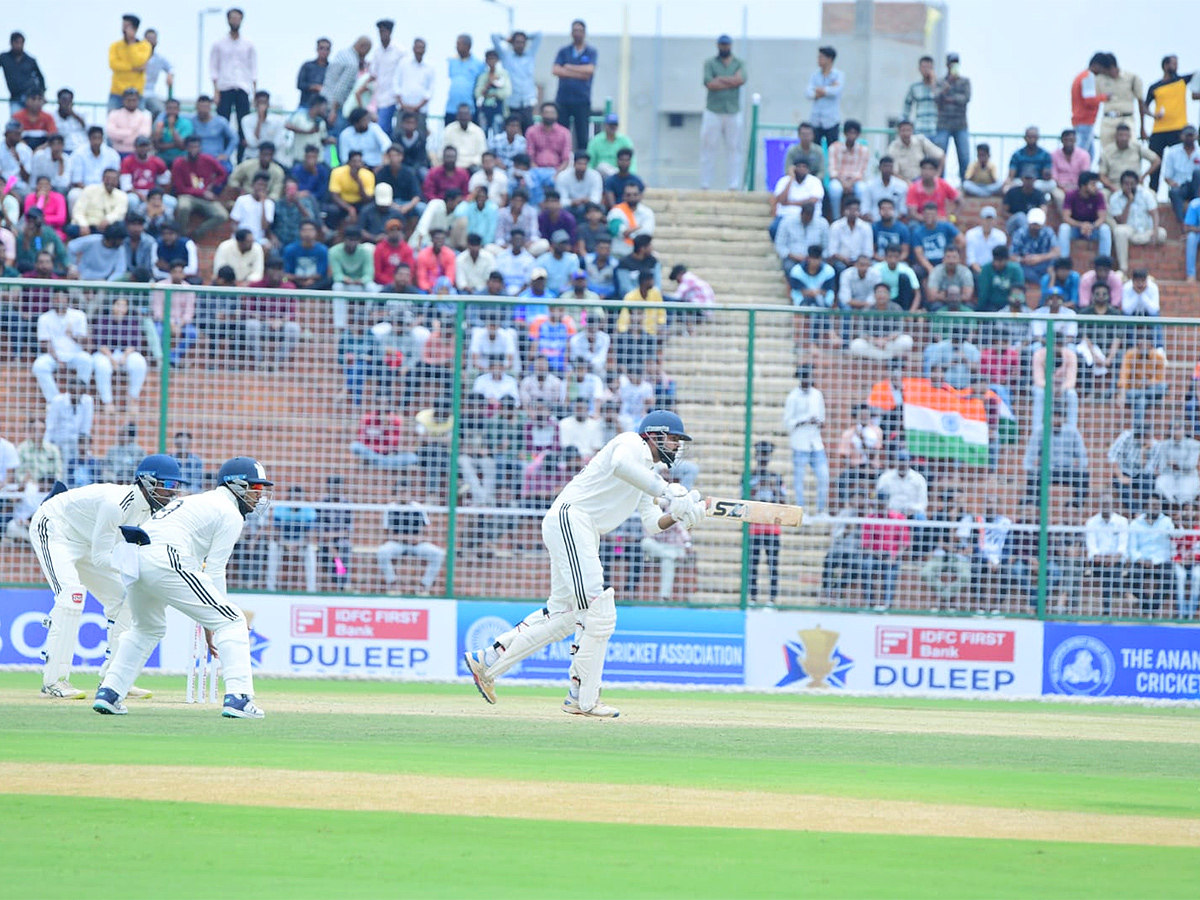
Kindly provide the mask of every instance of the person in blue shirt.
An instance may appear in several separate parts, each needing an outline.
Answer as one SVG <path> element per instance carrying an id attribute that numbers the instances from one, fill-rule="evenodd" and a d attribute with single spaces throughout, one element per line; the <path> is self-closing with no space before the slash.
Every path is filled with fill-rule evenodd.
<path id="1" fill-rule="evenodd" d="M 538 101 L 538 92 L 535 77 L 536 56 L 542 39 L 541 32 L 528 33 L 517 30 L 507 39 L 498 34 L 491 34 L 492 43 L 509 75 L 512 89 L 509 101 L 509 114 L 519 116 L 522 132 L 533 124 L 533 110 Z"/>
<path id="2" fill-rule="evenodd" d="M 201 152 L 214 157 L 227 171 L 231 173 L 238 148 L 238 135 L 226 118 L 213 114 L 211 97 L 203 95 L 196 99 L 195 115 L 191 117 L 192 135 L 201 138 Z"/>
<path id="3" fill-rule="evenodd" d="M 298 193 L 311 195 L 320 205 L 328 200 L 328 187 L 331 171 L 330 167 L 320 160 L 321 148 L 315 144 L 307 144 L 304 149 L 303 161 L 293 165 L 288 175 L 297 182 Z"/>
<path id="4" fill-rule="evenodd" d="M 473 119 L 476 111 L 475 94 L 476 81 L 485 68 L 485 63 L 471 55 L 472 39 L 468 34 L 460 34 L 456 41 L 456 56 L 448 59 L 448 72 L 450 80 L 449 92 L 446 104 L 444 120 L 447 126 L 455 122 L 458 105 L 464 104 L 469 107 Z"/>
<path id="5" fill-rule="evenodd" d="M 556 101 L 561 111 L 561 123 L 573 130 L 575 149 L 585 149 L 590 138 L 591 91 L 598 55 L 596 49 L 586 42 L 586 24 L 578 18 L 571 23 L 572 43 L 558 50 L 551 73 L 559 79 Z"/>
<path id="6" fill-rule="evenodd" d="M 1052 287 L 1060 290 L 1063 304 L 1073 309 L 1077 309 L 1079 298 L 1080 275 L 1073 270 L 1072 260 L 1068 256 L 1054 260 L 1051 269 L 1040 278 L 1041 293 L 1044 298 Z"/>
<path id="7" fill-rule="evenodd" d="M 300 225 L 300 239 L 286 246 L 283 250 L 284 270 L 292 281 L 301 289 L 326 290 L 331 286 L 328 261 L 328 248 L 317 240 L 317 225 L 314 221 L 306 220 Z"/>
<path id="8" fill-rule="evenodd" d="M 834 68 L 837 51 L 831 46 L 823 46 L 818 49 L 818 68 L 811 74 L 806 91 L 806 97 L 814 102 L 808 121 L 813 125 L 816 144 L 823 142 L 829 147 L 838 141 L 841 121 L 840 99 L 845 87 L 845 77 L 841 70 Z"/>
<path id="9" fill-rule="evenodd" d="M 889 246 L 899 246 L 901 258 L 907 258 L 911 244 L 911 229 L 895 217 L 895 203 L 890 199 L 884 198 L 878 202 L 879 219 L 872 225 L 875 243 L 875 259 L 883 261 Z"/>
<path id="10" fill-rule="evenodd" d="M 1050 153 L 1039 146 L 1040 133 L 1036 126 L 1029 126 L 1025 132 L 1025 145 L 1013 153 L 1010 158 L 1008 176 L 1008 187 L 1016 182 L 1025 168 L 1033 168 L 1035 173 L 1034 188 L 1043 191 L 1050 191 L 1057 187 L 1052 176 L 1052 161 Z"/>
<path id="11" fill-rule="evenodd" d="M 823 260 L 823 249 L 818 245 L 814 245 L 809 248 L 807 256 L 803 263 L 797 263 L 788 274 L 788 280 L 791 287 L 791 297 L 793 305 L 797 307 L 813 307 L 825 310 L 831 309 L 834 304 L 834 287 L 835 273 L 833 267 Z M 828 323 L 823 316 L 812 315 L 811 339 L 814 343 L 819 342 L 821 336 L 828 328 Z M 797 319 L 797 329 L 801 320 Z"/>
<path id="12" fill-rule="evenodd" d="M 910 264 L 923 283 L 937 266 L 943 261 L 945 249 L 952 244 L 961 244 L 960 233 L 956 226 L 947 221 L 938 219 L 936 203 L 927 202 L 921 211 L 921 220 L 910 228 L 911 251 Z"/>

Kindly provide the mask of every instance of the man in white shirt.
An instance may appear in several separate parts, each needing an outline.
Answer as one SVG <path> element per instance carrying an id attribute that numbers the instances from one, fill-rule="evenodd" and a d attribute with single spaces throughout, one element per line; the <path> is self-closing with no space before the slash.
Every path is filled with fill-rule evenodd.
<path id="1" fill-rule="evenodd" d="M 485 311 L 485 326 L 472 328 L 468 354 L 470 368 L 482 374 L 489 368 L 491 360 L 497 358 L 502 359 L 504 370 L 516 375 L 520 373 L 520 361 L 517 348 L 516 333 L 514 329 L 501 326 L 501 311 L 493 308 Z M 518 393 L 518 406 L 520 401 Z"/>
<path id="2" fill-rule="evenodd" d="M 598 171 L 590 167 L 590 155 L 584 150 L 575 151 L 572 168 L 566 169 L 556 176 L 555 187 L 568 209 L 575 217 L 577 221 L 582 221 L 588 203 L 601 205 L 603 193 L 603 179 Z"/>
<path id="3" fill-rule="evenodd" d="M 270 95 L 267 91 L 259 90 L 254 94 L 254 109 L 249 113 L 241 117 L 240 128 L 243 138 L 247 157 L 257 155 L 259 147 L 265 143 L 270 143 L 277 147 L 283 146 L 285 142 L 285 116 L 270 111 Z"/>
<path id="4" fill-rule="evenodd" d="M 830 228 L 828 243 L 825 250 L 825 257 L 839 274 L 854 264 L 855 260 L 864 256 L 870 259 L 874 250 L 874 234 L 871 226 L 859 216 L 860 201 L 852 195 L 843 201 L 844 216 L 833 223 Z"/>
<path id="5" fill-rule="evenodd" d="M 481 128 L 472 121 L 472 109 L 467 103 L 460 103 L 457 108 L 455 122 L 445 126 L 443 133 L 443 148 L 452 147 L 457 151 L 457 164 L 473 172 L 482 164 L 482 157 L 487 148 L 487 137 Z"/>
<path id="6" fill-rule="evenodd" d="M 1131 280 L 1123 285 L 1121 311 L 1127 316 L 1143 316 L 1156 317 L 1160 315 L 1160 299 L 1158 286 L 1149 276 L 1148 270 L 1144 268 L 1133 269 Z"/>
<path id="7" fill-rule="evenodd" d="M 237 229 L 245 229 L 250 231 L 256 243 L 269 247 L 271 240 L 270 228 L 273 223 L 275 212 L 275 202 L 267 197 L 269 178 L 266 174 L 259 173 L 254 176 L 250 193 L 239 196 L 232 207 L 229 217 Z"/>
<path id="8" fill-rule="evenodd" d="M 511 397 L 519 406 L 520 396 L 518 383 L 514 377 L 506 371 L 506 361 L 504 356 L 494 356 L 488 359 L 488 371 L 479 375 L 475 380 L 472 389 L 473 393 L 482 397 L 490 403 L 498 403 L 504 397 Z"/>
<path id="9" fill-rule="evenodd" d="M 244 16 L 242 10 L 232 7 L 226 15 L 229 32 L 212 46 L 209 59 L 210 71 L 213 84 L 213 97 L 217 105 L 216 112 L 237 127 L 239 138 L 243 137 L 242 120 L 250 113 L 250 96 L 257 91 L 257 58 L 255 45 L 240 36 L 240 29 Z"/>
<path id="10" fill-rule="evenodd" d="M 396 44 L 392 43 L 394 20 L 384 18 L 376 22 L 380 43 L 379 48 L 371 58 L 370 72 L 374 79 L 374 94 L 373 98 L 376 108 L 379 126 L 390 140 L 393 133 L 397 101 L 395 84 L 396 80 L 396 71 L 404 57 L 404 51 Z"/>
<path id="11" fill-rule="evenodd" d="M 362 153 L 364 165 L 374 170 L 382 165 L 384 155 L 391 147 L 391 140 L 379 125 L 372 122 L 368 110 L 360 107 L 351 111 L 347 119 L 348 127 L 342 130 L 338 138 L 338 152 L 341 160 L 348 160 L 351 152 L 357 151 Z"/>
<path id="12" fill-rule="evenodd" d="M 37 321 L 37 338 L 42 352 L 33 363 L 32 370 L 46 401 L 50 402 L 59 392 L 54 376 L 60 364 L 73 369 L 79 381 L 85 385 L 91 382 L 94 364 L 91 356 L 82 345 L 88 334 L 88 320 L 83 310 L 69 307 L 69 297 L 67 291 L 55 291 L 53 295 L 53 308 L 41 314 Z"/>
<path id="13" fill-rule="evenodd" d="M 607 369 L 608 353 L 611 343 L 610 335 L 605 332 L 605 316 L 603 310 L 589 309 L 585 328 L 572 336 L 569 342 L 569 358 L 577 369 L 581 364 L 599 378 L 604 378 Z"/>
<path id="14" fill-rule="evenodd" d="M 530 282 L 532 273 L 535 266 L 535 259 L 525 248 L 525 232 L 521 229 L 514 229 L 510 234 L 511 246 L 498 254 L 496 258 L 496 271 L 500 272 L 504 280 L 506 293 L 510 296 L 517 296 Z"/>
<path id="15" fill-rule="evenodd" d="M 214 278 L 223 266 L 230 266 L 235 271 L 235 283 L 239 286 L 244 287 L 255 281 L 263 280 L 265 256 L 262 244 L 255 241 L 252 232 L 246 228 L 239 228 L 232 237 L 219 244 L 215 252 L 213 262 Z"/>
<path id="16" fill-rule="evenodd" d="M 411 55 L 407 56 L 396 66 L 393 90 L 401 113 L 410 111 L 416 115 L 418 129 L 422 136 L 427 135 L 427 123 L 428 105 L 433 95 L 434 68 L 424 60 L 426 45 L 423 39 L 415 38 Z"/>
<path id="17" fill-rule="evenodd" d="M 472 232 L 467 235 L 467 248 L 456 257 L 455 278 L 455 287 L 462 294 L 482 294 L 486 292 L 488 278 L 495 267 L 495 256 L 483 248 L 480 234 Z"/>
<path id="18" fill-rule="evenodd" d="M 819 179 L 809 173 L 807 160 L 798 157 L 793 168 L 792 174 L 782 176 L 775 185 L 771 202 L 771 211 L 774 218 L 770 233 L 773 241 L 780 222 L 786 218 L 799 219 L 801 207 L 819 207 L 824 197 L 824 188 Z"/>
<path id="19" fill-rule="evenodd" d="M 94 700 L 93 709 L 102 714 L 126 714 L 124 701 L 134 680 L 166 632 L 166 606 L 171 606 L 204 628 L 214 656 L 220 659 L 225 691 L 222 712 L 223 717 L 261 719 L 265 715 L 254 705 L 248 623 L 243 613 L 227 594 L 226 566 L 249 513 L 264 510 L 271 500 L 272 484 L 260 463 L 246 456 L 228 460 L 217 472 L 217 489 L 176 499 L 145 523 L 136 550 L 136 564 L 130 567 L 137 575 L 127 588 L 127 600 L 132 616 L 132 627 L 122 638 Z"/>
<path id="20" fill-rule="evenodd" d="M 997 212 L 994 206 L 989 205 L 980 209 L 980 224 L 967 230 L 965 237 L 966 247 L 966 265 L 978 276 L 984 266 L 993 261 L 992 250 L 998 246 L 1006 246 L 1008 240 L 1005 232 L 995 226 Z"/>
<path id="21" fill-rule="evenodd" d="M 829 465 L 820 429 L 826 418 L 824 397 L 821 391 L 812 385 L 812 372 L 808 366 L 800 366 L 796 372 L 798 386 L 791 391 L 786 401 L 782 425 L 789 436 L 793 456 L 795 492 L 797 498 L 804 498 L 804 477 L 806 468 L 812 468 L 817 480 L 816 505 L 816 521 L 824 521 L 827 517 L 829 482 Z"/>
<path id="22" fill-rule="evenodd" d="M 865 185 L 862 211 L 863 217 L 873 222 L 879 218 L 879 202 L 884 199 L 892 200 L 897 218 L 905 218 L 908 212 L 906 202 L 909 183 L 894 175 L 894 160 L 886 155 L 879 160 L 879 174 Z"/>
<path id="23" fill-rule="evenodd" d="M 1128 559 L 1129 536 L 1128 531 L 1129 523 L 1127 519 L 1114 511 L 1112 495 L 1106 493 L 1100 497 L 1098 513 L 1089 518 L 1085 524 L 1086 553 L 1088 562 L 1092 569 L 1093 577 L 1100 590 L 1105 614 L 1109 613 L 1113 596 L 1120 597 L 1123 592 L 1124 569 Z"/>
<path id="24" fill-rule="evenodd" d="M 1173 551 L 1171 537 L 1174 527 L 1172 520 L 1162 510 L 1161 498 L 1152 492 L 1147 498 L 1145 512 L 1139 513 L 1129 525 L 1129 558 L 1130 562 L 1129 585 L 1130 593 L 1140 600 L 1143 613 L 1158 611 L 1167 595 L 1173 572 L 1172 567 Z"/>
<path id="25" fill-rule="evenodd" d="M 502 168 L 497 168 L 495 153 L 486 150 L 481 157 L 480 168 L 472 174 L 468 184 L 468 193 L 473 195 L 476 188 L 480 186 L 486 186 L 488 190 L 488 199 L 501 209 L 508 204 L 508 191 L 509 183 L 507 175 Z"/>
<path id="26" fill-rule="evenodd" d="M 104 143 L 104 130 L 98 126 L 90 126 L 87 132 L 88 144 L 72 153 L 69 162 L 69 168 L 71 188 L 67 196 L 68 207 L 72 207 L 85 186 L 102 184 L 104 172 L 111 169 L 119 173 L 121 165 L 120 155 L 115 150 Z"/>
<path id="27" fill-rule="evenodd" d="M 559 443 L 563 448 L 575 447 L 586 464 L 605 444 L 603 423 L 598 419 L 589 417 L 589 403 L 587 399 L 578 398 L 574 401 L 572 414 L 559 420 Z"/>
<path id="28" fill-rule="evenodd" d="M 910 456 L 907 450 L 899 450 L 896 455 L 896 466 L 882 473 L 877 481 L 876 487 L 877 493 L 888 497 L 888 509 L 902 513 L 908 518 L 919 520 L 927 520 L 928 496 L 927 482 L 922 474 L 910 466 Z"/>

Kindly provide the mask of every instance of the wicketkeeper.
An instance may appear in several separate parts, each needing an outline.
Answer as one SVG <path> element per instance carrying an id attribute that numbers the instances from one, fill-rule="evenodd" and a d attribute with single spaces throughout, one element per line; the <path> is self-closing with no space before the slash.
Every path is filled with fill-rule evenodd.
<path id="1" fill-rule="evenodd" d="M 657 464 L 673 467 L 682 457 L 684 442 L 691 442 L 678 415 L 665 410 L 652 410 L 642 419 L 637 432 L 621 433 L 606 444 L 558 495 L 542 523 L 542 535 L 551 559 L 551 591 L 546 606 L 532 613 L 488 648 L 465 653 L 465 660 L 485 701 L 496 703 L 494 680 L 542 647 L 577 633 L 572 652 L 569 693 L 562 706 L 565 713 L 614 719 L 620 711 L 600 701 L 600 686 L 607 642 L 615 630 L 616 614 L 613 588 L 605 589 L 599 550 L 600 537 L 616 529 L 636 511 L 647 534 L 653 535 L 680 521 L 689 530 L 705 518 L 705 504 L 697 491 L 689 492 L 679 484 L 669 484 L 655 469 Z"/>

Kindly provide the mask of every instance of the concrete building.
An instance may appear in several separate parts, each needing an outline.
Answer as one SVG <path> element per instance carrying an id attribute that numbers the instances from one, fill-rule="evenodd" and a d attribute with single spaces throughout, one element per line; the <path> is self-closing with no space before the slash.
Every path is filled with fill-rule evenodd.
<path id="1" fill-rule="evenodd" d="M 821 37 L 807 40 L 754 38 L 744 42 L 734 33 L 734 53 L 747 64 L 748 81 L 741 91 L 748 141 L 751 97 L 761 94 L 760 122 L 787 126 L 765 136 L 795 136 L 795 125 L 807 116 L 812 103 L 803 96 L 809 76 L 816 67 L 817 47 L 831 43 L 838 51 L 836 66 L 845 73 L 847 83 L 842 102 L 843 117 L 859 118 L 867 127 L 884 127 L 899 114 L 908 84 L 917 79 L 917 59 L 928 52 L 940 61 L 945 51 L 946 13 L 940 3 L 877 3 L 872 0 L 823 3 Z M 593 86 L 594 110 L 601 112 L 608 97 L 622 117 L 621 129 L 635 141 L 639 170 L 652 184 L 665 187 L 697 187 L 698 155 L 700 123 L 706 96 L 701 77 L 705 61 L 716 53 L 715 38 L 635 36 L 629 39 L 629 77 L 628 110 L 620 109 L 621 36 L 592 34 L 588 39 L 597 49 L 600 60 Z M 538 58 L 538 79 L 545 99 L 554 99 L 558 81 L 550 74 L 556 50 L 570 42 L 569 34 L 546 34 Z M 763 156 L 760 136 L 756 185 L 763 185 Z"/>

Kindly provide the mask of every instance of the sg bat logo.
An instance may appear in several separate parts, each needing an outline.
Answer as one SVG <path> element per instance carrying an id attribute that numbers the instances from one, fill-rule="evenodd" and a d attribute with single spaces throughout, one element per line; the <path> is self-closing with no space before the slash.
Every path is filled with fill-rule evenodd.
<path id="1" fill-rule="evenodd" d="M 746 504 L 730 500 L 722 500 L 718 499 L 713 501 L 709 514 L 714 517 L 744 518 L 746 513 Z"/>

